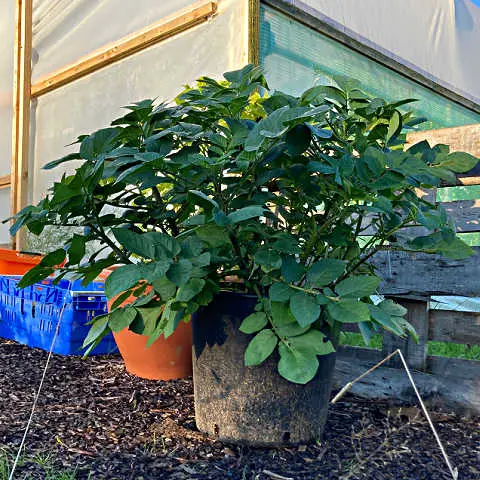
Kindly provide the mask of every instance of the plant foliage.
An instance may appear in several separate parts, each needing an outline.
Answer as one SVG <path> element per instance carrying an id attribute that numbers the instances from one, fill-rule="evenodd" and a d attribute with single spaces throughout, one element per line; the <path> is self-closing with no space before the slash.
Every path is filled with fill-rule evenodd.
<path id="1" fill-rule="evenodd" d="M 292 382 L 306 383 L 317 373 L 318 355 L 333 353 L 343 323 L 357 323 L 366 340 L 382 327 L 398 335 L 416 334 L 404 318 L 405 309 L 388 299 L 375 305 L 371 299 L 380 282 L 370 261 L 376 252 L 383 249 L 438 253 L 457 258 L 467 257 L 472 250 L 455 235 L 455 230 L 444 209 L 416 195 L 416 189 L 434 187 L 473 167 L 478 160 L 468 154 L 450 153 L 446 145 L 431 147 L 424 141 L 404 151 L 405 129 L 416 121 L 399 109 L 412 100 L 389 103 L 378 98 L 368 99 L 353 81 L 338 80 L 336 85 L 313 87 L 297 97 L 269 90 L 261 70 L 248 65 L 243 70 L 226 73 L 224 82 L 205 77 L 179 95 L 172 106 L 147 100 L 126 107 L 127 113 L 108 127 L 78 139 L 79 151 L 46 165 L 47 169 L 80 160 L 82 164 L 70 174 L 64 174 L 39 204 L 26 207 L 14 217 L 13 235 L 23 226 L 39 236 L 46 226 L 85 227 L 84 234 L 73 233 L 63 247 L 46 255 L 40 264 L 24 276 L 20 285 L 27 286 L 52 274 L 92 281 L 107 267 L 118 266 L 106 279 L 106 295 L 114 301 L 110 314 L 94 319 L 85 344 L 94 347 L 105 333 L 126 328 L 149 336 L 150 343 L 163 334 L 168 337 L 181 321 L 211 302 L 220 288 L 237 288 L 258 296 L 257 310 L 244 320 L 239 330 L 253 337 L 245 353 L 245 365 L 258 365 L 277 350 L 279 374 Z M 89 257 L 84 257 L 87 244 L 100 241 L 104 247 Z M 135 302 L 121 306 L 129 296 L 137 297 Z"/>

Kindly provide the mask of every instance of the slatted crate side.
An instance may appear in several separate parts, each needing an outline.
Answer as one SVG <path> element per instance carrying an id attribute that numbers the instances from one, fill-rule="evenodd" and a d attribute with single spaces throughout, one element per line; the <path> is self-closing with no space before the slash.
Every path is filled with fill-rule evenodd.
<path id="1" fill-rule="evenodd" d="M 429 340 L 443 342 L 449 342 L 459 344 L 480 345 L 480 313 L 452 311 L 446 310 L 430 310 L 429 315 Z"/>

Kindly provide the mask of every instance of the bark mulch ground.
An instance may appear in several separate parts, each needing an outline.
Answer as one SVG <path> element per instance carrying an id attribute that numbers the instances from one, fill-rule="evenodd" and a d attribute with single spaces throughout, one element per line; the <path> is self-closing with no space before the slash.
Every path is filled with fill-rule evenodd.
<path id="1" fill-rule="evenodd" d="M 438 480 L 450 478 L 428 425 L 416 407 L 395 406 L 387 402 L 368 401 L 349 395 L 331 409 L 324 439 L 314 444 L 280 449 L 256 449 L 226 445 L 206 437 L 196 430 L 194 418 L 192 380 L 157 382 L 143 380 L 127 374 L 119 357 L 93 357 L 84 361 L 75 357 L 53 356 L 30 432 L 17 478 L 46 479 L 47 475 L 39 458 L 47 457 L 60 469 L 76 469 L 76 479 L 177 479 L 237 479 L 241 480 L 324 479 L 428 479 Z M 47 356 L 45 352 L 0 340 L 0 447 L 6 455 L 13 455 L 20 442 Z M 453 463 L 459 468 L 459 479 L 480 479 L 480 418 L 460 417 L 438 409 L 433 412 L 433 419 Z"/>

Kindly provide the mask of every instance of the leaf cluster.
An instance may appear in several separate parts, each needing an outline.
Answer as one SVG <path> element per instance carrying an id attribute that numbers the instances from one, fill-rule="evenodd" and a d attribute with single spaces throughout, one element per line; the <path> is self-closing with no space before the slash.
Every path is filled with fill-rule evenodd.
<path id="1" fill-rule="evenodd" d="M 226 73 L 223 81 L 203 77 L 192 87 L 188 87 L 169 105 L 146 100 L 126 107 L 128 113 L 112 122 L 112 126 L 78 138 L 78 152 L 47 164 L 46 169 L 80 160 L 82 165 L 56 182 L 42 201 L 17 213 L 11 234 L 24 227 L 39 236 L 46 226 L 84 227 L 84 234 L 73 233 L 62 248 L 51 252 L 21 280 L 23 287 L 55 273 L 56 278 L 79 278 L 88 283 L 108 267 L 117 267 L 106 280 L 105 292 L 113 302 L 110 314 L 95 318 L 85 344 L 93 348 L 107 332 L 127 329 L 149 336 L 150 344 L 163 334 L 167 338 L 180 322 L 211 302 L 220 289 L 236 288 L 259 297 L 255 312 L 245 318 L 239 330 L 253 337 L 245 353 L 245 365 L 259 365 L 277 350 L 279 375 L 295 383 L 307 383 L 318 369 L 318 356 L 334 352 L 343 323 L 357 323 L 366 341 L 382 327 L 398 335 L 416 334 L 404 318 L 405 309 L 390 300 L 371 301 L 381 281 L 370 261 L 375 253 L 384 248 L 441 254 L 462 259 L 472 252 L 455 234 L 455 228 L 443 208 L 417 195 L 417 190 L 435 187 L 472 168 L 478 160 L 466 153 L 450 153 L 447 146 L 422 142 L 404 151 L 405 131 L 419 121 L 403 110 L 412 99 L 391 103 L 364 95 L 353 80 L 337 79 L 336 85 L 315 86 L 297 97 L 270 90 L 261 70 L 250 65 L 238 71 Z M 101 242 L 102 248 L 93 255 L 85 257 L 88 242 Z M 125 301 L 133 296 L 135 300 L 125 306 Z"/>

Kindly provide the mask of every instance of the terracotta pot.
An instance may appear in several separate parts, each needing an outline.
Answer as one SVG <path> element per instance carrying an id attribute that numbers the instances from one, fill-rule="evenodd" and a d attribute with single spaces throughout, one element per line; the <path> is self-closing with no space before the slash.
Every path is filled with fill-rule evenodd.
<path id="1" fill-rule="evenodd" d="M 118 333 L 112 333 L 125 364 L 127 371 L 139 377 L 152 380 L 168 380 L 188 377 L 192 375 L 192 344 L 191 323 L 181 322 L 173 334 L 166 339 L 162 335 L 147 349 L 148 336 L 136 334 L 127 328 Z M 130 297 L 121 304 L 126 305 L 134 301 L 134 297 Z M 102 278 L 107 278 L 109 271 L 102 273 Z M 109 310 L 114 300 L 113 298 L 108 304 Z"/>
<path id="2" fill-rule="evenodd" d="M 127 371 L 139 377 L 154 380 L 168 380 L 188 377 L 192 375 L 192 349 L 191 324 L 181 322 L 173 334 L 166 339 L 162 336 L 153 343 L 150 347 L 146 347 L 148 337 L 134 333 L 127 328 L 118 333 L 113 334 L 119 350 L 124 360 Z"/>

